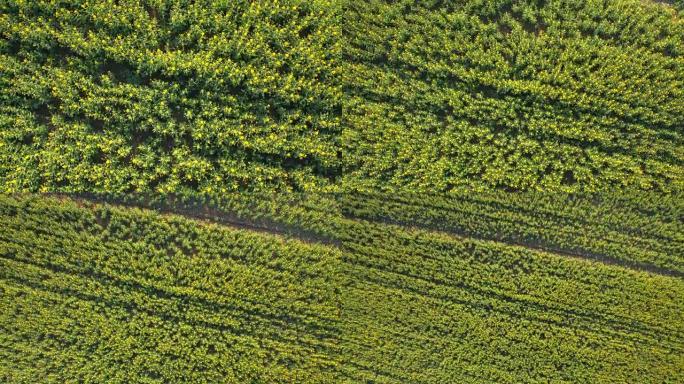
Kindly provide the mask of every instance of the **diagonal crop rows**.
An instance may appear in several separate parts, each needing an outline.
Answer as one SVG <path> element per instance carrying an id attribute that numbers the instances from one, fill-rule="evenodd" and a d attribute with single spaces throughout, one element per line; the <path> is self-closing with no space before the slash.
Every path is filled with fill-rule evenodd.
<path id="1" fill-rule="evenodd" d="M 218 378 L 224 382 L 249 381 L 268 382 L 313 381 L 324 382 L 331 374 L 334 363 L 338 310 L 331 269 L 337 257 L 334 250 L 268 235 L 191 222 L 179 217 L 167 217 L 140 211 L 104 208 L 110 220 L 104 229 L 94 219 L 100 213 L 64 200 L 51 200 L 29 199 L 20 203 L 12 202 L 3 206 L 0 258 L 5 336 L 1 348 L 7 357 L 1 372 L 6 381 L 19 382 L 26 372 L 20 368 L 34 359 L 47 358 L 61 368 L 60 372 L 32 370 L 34 377 L 123 382 L 146 378 L 152 381 L 196 381 L 200 378 Z M 33 344 L 40 346 L 32 353 L 10 353 L 10 349 Z M 85 369 L 77 369 L 90 352 L 92 356 Z"/>
<path id="2" fill-rule="evenodd" d="M 4 310 L 0 318 L 0 374 L 8 382 L 53 381 L 76 379 L 117 382 L 312 382 L 440 383 L 595 382 L 678 382 L 684 378 L 684 279 L 593 260 L 570 258 L 564 254 L 436 230 L 428 225 L 439 208 L 447 220 L 455 220 L 464 207 L 497 207 L 503 214 L 569 226 L 572 222 L 558 218 L 572 211 L 586 226 L 608 227 L 616 234 L 631 225 L 611 217 L 592 216 L 586 209 L 606 210 L 613 202 L 591 202 L 580 199 L 554 217 L 542 214 L 549 208 L 544 204 L 529 206 L 523 196 L 509 202 L 507 211 L 495 195 L 470 194 L 468 198 L 425 199 L 411 205 L 401 194 L 382 203 L 371 195 L 311 195 L 278 197 L 251 195 L 230 195 L 211 208 L 243 221 L 250 216 L 284 229 L 288 237 L 165 213 L 65 197 L 16 196 L 2 198 L 0 206 L 0 294 Z M 629 206 L 630 198 L 618 201 L 639 222 L 669 223 L 679 214 L 674 205 L 652 218 L 637 213 L 658 208 L 657 201 Z M 406 226 L 368 218 L 381 211 L 417 225 Z M 297 241 L 295 233 L 308 233 L 332 240 L 330 244 Z M 644 228 L 641 237 L 673 235 Z"/>

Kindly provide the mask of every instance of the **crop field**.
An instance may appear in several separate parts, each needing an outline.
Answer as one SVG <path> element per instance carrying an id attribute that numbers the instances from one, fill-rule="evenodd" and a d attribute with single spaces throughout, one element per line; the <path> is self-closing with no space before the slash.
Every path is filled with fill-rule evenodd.
<path id="1" fill-rule="evenodd" d="M 188 5 L 187 1 L 0 1 L 0 146 L 0 181 L 3 191 L 83 191 L 175 193 L 185 189 L 208 193 L 250 189 L 303 190 L 325 188 L 340 170 L 338 145 L 341 96 L 336 63 L 340 55 L 338 8 L 327 1 L 202 1 Z"/>
<path id="2" fill-rule="evenodd" d="M 345 196 L 314 196 L 303 200 L 235 198 L 202 219 L 63 197 L 8 197 L 2 199 L 0 248 L 2 305 L 0 355 L 0 380 L 19 383 L 85 381 L 108 382 L 312 382 L 438 383 L 453 382 L 680 382 L 684 377 L 684 281 L 672 271 L 657 269 L 646 271 L 634 265 L 565 255 L 575 248 L 557 241 L 553 251 L 529 246 L 455 233 L 462 225 L 455 219 L 443 223 L 452 232 L 371 220 L 374 197 L 356 198 Z M 592 243 L 594 254 L 614 249 Z M 681 253 L 671 253 L 670 264 L 681 263 Z M 401 204 L 397 212 L 411 213 L 412 204 Z M 684 245 L 684 238 L 673 236 L 672 247 Z M 642 218 L 652 224 L 668 220 L 666 214 L 657 219 Z M 507 233 L 522 239 L 526 227 Z M 263 219 L 248 226 L 244 218 L 257 216 Z M 337 208 L 313 211 L 310 204 Z M 642 233 L 644 241 L 655 239 L 655 234 Z M 637 250 L 645 244 L 636 240 L 630 249 Z M 670 223 L 681 234 L 681 222 Z M 232 225 L 220 219 L 230 216 Z M 581 214 L 582 203 L 573 208 Z"/>
<path id="3" fill-rule="evenodd" d="M 441 227 L 450 232 L 425 229 L 415 225 L 406 226 L 351 218 L 364 207 L 378 208 L 377 201 L 347 197 L 342 207 L 350 221 L 345 234 L 345 265 L 353 284 L 343 297 L 346 317 L 341 322 L 352 329 L 343 343 L 355 362 L 368 370 L 353 372 L 354 382 L 409 383 L 523 383 L 546 382 L 589 383 L 675 383 L 684 380 L 684 280 L 672 270 L 653 268 L 648 273 L 627 263 L 607 262 L 614 247 L 587 239 L 583 244 L 544 238 L 530 240 L 524 237 L 530 228 L 524 220 L 516 227 L 504 227 L 500 236 L 486 228 L 487 218 L 480 228 L 459 217 L 442 216 Z M 680 249 L 664 256 L 665 264 L 681 264 L 683 227 L 681 220 L 672 223 L 676 234 L 670 245 Z M 650 251 L 649 241 L 662 241 L 658 235 L 644 233 L 628 245 L 632 251 Z M 416 203 L 396 203 L 396 211 L 383 206 L 383 211 L 400 215 L 416 208 Z M 448 207 L 461 207 L 460 200 L 434 199 Z M 592 246 L 592 255 L 578 253 L 577 248 Z M 614 236 L 629 234 L 626 228 L 613 230 Z M 428 217 L 414 212 L 414 222 L 421 218 L 428 224 Z M 611 218 L 593 217 L 590 221 L 609 222 Z M 581 218 L 582 209 L 579 203 L 575 210 Z M 363 216 L 371 217 L 371 208 Z"/>
<path id="4" fill-rule="evenodd" d="M 34 198 L 3 198 L 1 206 L 0 261 L 0 296 L 2 301 L 0 319 L 0 381 L 5 383 L 68 382 L 176 382 L 180 383 L 203 382 L 328 382 L 332 370 L 339 305 L 334 279 L 339 251 L 318 244 L 286 239 L 273 234 L 228 227 L 145 211 L 78 204 L 74 201 Z"/>
<path id="5" fill-rule="evenodd" d="M 557 193 L 533 193 L 513 195 L 502 193 L 469 193 L 456 196 L 395 195 L 391 198 L 378 193 L 359 196 L 343 195 L 341 206 L 345 214 L 377 222 L 391 223 L 438 230 L 458 235 L 517 244 L 530 248 L 559 253 L 572 257 L 593 259 L 606 263 L 647 270 L 671 276 L 684 277 L 684 235 L 681 215 L 684 210 L 684 196 L 665 197 L 653 194 L 617 195 L 565 195 Z"/>
<path id="6" fill-rule="evenodd" d="M 0 384 L 87 383 L 369 384 L 562 383 L 684 384 L 684 1 L 669 0 L 0 0 Z"/>
<path id="7" fill-rule="evenodd" d="M 684 60 L 684 20 L 673 7 L 643 0 L 577 1 L 573 0 L 429 1 L 395 1 L 371 0 L 348 3 L 342 30 L 348 42 L 344 54 L 346 92 L 343 139 L 346 183 L 357 188 L 435 193 L 446 192 L 465 186 L 484 189 L 590 191 L 629 187 L 672 191 L 684 188 Z"/>

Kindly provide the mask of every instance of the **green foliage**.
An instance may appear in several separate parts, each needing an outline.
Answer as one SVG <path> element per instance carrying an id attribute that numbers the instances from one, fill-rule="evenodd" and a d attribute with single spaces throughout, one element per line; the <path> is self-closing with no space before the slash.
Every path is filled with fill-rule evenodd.
<path id="1" fill-rule="evenodd" d="M 462 203 L 436 197 L 418 204 L 401 202 L 401 195 L 382 206 L 373 196 L 286 195 L 282 196 L 230 195 L 212 212 L 206 206 L 201 212 L 241 219 L 256 217 L 251 227 L 242 229 L 138 209 L 53 197 L 0 197 L 0 304 L 0 381 L 9 383 L 89 381 L 102 382 L 354 383 L 537 382 L 682 382 L 684 376 L 684 279 L 656 271 L 641 271 L 631 264 L 611 264 L 495 240 L 460 236 L 426 228 L 406 227 L 370 219 L 380 207 L 397 220 L 409 219 L 427 227 L 434 216 L 428 205 L 441 206 L 445 228 L 463 221 L 454 211 L 461 208 L 499 204 L 496 193 L 475 196 Z M 534 215 L 519 211 L 526 198 L 522 196 L 501 214 L 535 218 L 562 230 L 572 229 L 572 220 L 561 218 L 570 212 L 577 220 L 592 220 L 591 229 L 612 225 L 608 235 L 629 234 L 631 221 L 614 227 L 616 216 L 599 216 L 621 201 L 626 215 L 645 227 L 629 250 L 643 252 L 680 222 L 657 231 L 636 211 L 654 209 L 662 213 L 649 221 L 653 225 L 682 215 L 681 203 L 630 197 L 600 202 L 575 201 L 552 216 L 540 196 Z M 291 239 L 303 230 L 339 241 L 340 247 Z M 609 243 L 592 243 L 595 252 L 610 252 Z M 522 221 L 520 234 L 537 222 Z M 563 250 L 572 249 L 572 244 L 556 243 Z M 662 246 L 667 247 L 682 243 L 680 239 Z M 487 220 L 474 230 L 487 229 Z"/>
<path id="2" fill-rule="evenodd" d="M 416 226 L 448 232 L 462 236 L 493 240 L 580 257 L 644 269 L 684 278 L 684 226 L 681 219 L 684 212 L 684 196 L 665 196 L 655 193 L 572 195 L 557 193 L 535 193 L 515 194 L 500 192 L 487 192 L 477 193 L 470 191 L 448 196 L 396 194 L 391 197 L 381 194 L 341 195 L 340 207 L 347 216 L 374 221 Z"/>
<path id="3" fill-rule="evenodd" d="M 495 242 L 449 236 L 422 230 L 359 222 L 345 245 L 346 273 L 354 283 L 342 296 L 347 316 L 342 323 L 351 327 L 342 345 L 361 367 L 348 370 L 353 382 L 406 383 L 428 383 L 465 382 L 471 383 L 578 382 L 606 383 L 623 382 L 680 382 L 684 377 L 682 350 L 684 343 L 684 284 L 681 278 L 631 271 L 618 266 L 578 260 L 555 254 Z"/>
<path id="4" fill-rule="evenodd" d="M 684 11 L 684 0 L 673 0 L 675 1 L 671 4 L 674 5 L 680 12 L 683 11 Z"/>
<path id="5" fill-rule="evenodd" d="M 343 139 L 346 185 L 354 188 L 432 192 L 449 191 L 464 186 L 482 189 L 592 191 L 627 188 L 681 191 L 684 186 L 684 61 L 684 21 L 673 8 L 641 0 L 581 1 L 569 0 L 479 1 L 372 1 L 351 2 L 346 6 L 344 24 L 345 106 Z"/>
<path id="6" fill-rule="evenodd" d="M 0 3 L 0 164 L 0 182 L 3 191 L 150 191 L 168 193 L 184 190 L 218 193 L 235 190 L 323 190 L 340 172 L 338 144 L 341 91 L 339 83 L 340 33 L 338 7 L 331 1 L 165 1 L 12 1 Z"/>
<path id="7" fill-rule="evenodd" d="M 645 383 L 684 382 L 684 27 L 678 1 L 616 0 L 396 0 L 201 0 L 11 0 L 0 2 L 0 192 L 56 192 L 55 196 L 0 195 L 0 383 L 70 382 L 145 383 L 525 383 L 532 382 Z"/>
<path id="8" fill-rule="evenodd" d="M 305 0 L 253 1 L 11 1 L 0 3 L 0 182 L 3 191 L 84 191 L 224 194 L 236 190 L 330 191 L 342 185 L 351 189 L 441 192 L 468 186 L 478 189 L 600 191 L 618 189 L 684 190 L 684 140 L 680 129 L 684 122 L 684 21 L 672 5 L 640 0 L 580 1 L 559 0 L 424 2 Z"/>
<path id="9" fill-rule="evenodd" d="M 649 193 L 605 195 L 517 194 L 498 192 L 478 193 L 470 191 L 451 198 L 421 195 L 347 194 L 328 196 L 334 203 L 321 196 L 286 197 L 284 201 L 251 199 L 248 211 L 337 239 L 344 249 L 340 275 L 349 276 L 349 284 L 341 290 L 342 308 L 340 350 L 345 351 L 340 368 L 350 382 L 411 383 L 471 382 L 475 383 L 566 382 L 677 382 L 683 379 L 681 349 L 684 344 L 684 287 L 681 276 L 683 198 Z M 235 199 L 223 205 L 236 207 L 243 205 Z"/>
<path id="10" fill-rule="evenodd" d="M 125 209 L 47 198 L 1 198 L 0 203 L 0 327 L 0 380 L 4 383 L 67 382 L 84 381 L 101 382 L 198 383 L 202 382 L 251 383 L 333 382 L 335 339 L 339 305 L 335 272 L 341 255 L 334 249 L 262 233 L 229 228 L 136 209 Z"/>

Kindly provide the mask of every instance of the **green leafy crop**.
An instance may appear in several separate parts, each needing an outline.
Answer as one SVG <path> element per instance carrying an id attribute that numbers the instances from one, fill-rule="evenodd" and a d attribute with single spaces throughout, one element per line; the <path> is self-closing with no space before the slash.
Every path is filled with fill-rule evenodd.
<path id="1" fill-rule="evenodd" d="M 225 192 L 235 190 L 322 190 L 339 175 L 340 165 L 338 146 L 341 92 L 339 84 L 340 32 L 338 7 L 327 1 L 101 1 L 4 1 L 0 6 L 0 182 L 3 191 L 149 191 L 168 193 L 185 189 L 202 192 Z"/>
<path id="2" fill-rule="evenodd" d="M 643 0 L 580 1 L 572 0 L 479 1 L 374 1 L 350 2 L 344 12 L 345 111 L 343 140 L 346 184 L 357 188 L 433 192 L 453 191 L 465 186 L 478 189 L 592 191 L 629 188 L 681 191 L 684 187 L 684 44 L 684 20 L 673 8 Z"/>

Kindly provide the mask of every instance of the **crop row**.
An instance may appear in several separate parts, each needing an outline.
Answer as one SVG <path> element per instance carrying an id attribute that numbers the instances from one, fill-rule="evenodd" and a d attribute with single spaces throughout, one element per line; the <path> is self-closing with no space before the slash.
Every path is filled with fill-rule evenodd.
<path id="1" fill-rule="evenodd" d="M 681 369 L 684 340 L 683 304 L 684 286 L 680 278 L 633 271 L 617 266 L 569 258 L 559 255 L 495 242 L 450 236 L 419 229 L 409 229 L 387 224 L 357 222 L 347 226 L 344 244 L 344 268 L 353 283 L 342 295 L 344 312 L 341 348 L 358 367 L 345 372 L 356 381 L 442 383 L 452 380 L 460 382 L 678 382 L 684 373 Z"/>
<path id="2" fill-rule="evenodd" d="M 666 263 L 676 264 L 681 246 L 681 199 L 653 194 L 596 194 L 591 195 L 470 193 L 450 197 L 360 194 L 291 196 L 284 198 L 226 198 L 224 207 L 263 216 L 335 239 L 343 247 L 341 274 L 349 277 L 349 285 L 342 289 L 342 313 L 338 343 L 344 360 L 338 369 L 353 382 L 449 382 L 509 382 L 581 381 L 592 382 L 676 382 L 682 379 L 681 356 L 684 339 L 682 298 L 684 287 L 674 271 L 651 268 L 650 272 L 634 270 L 635 255 L 621 253 L 632 252 L 645 257 L 670 249 Z M 535 240 L 571 250 L 586 247 L 601 255 L 609 254 L 627 263 L 607 264 L 608 257 L 585 261 L 549 250 L 532 249 L 528 246 L 506 244 L 525 235 L 535 234 Z M 440 224 L 458 225 L 466 222 L 459 215 L 467 207 L 473 226 L 467 235 L 448 234 Z M 477 231 L 497 229 L 497 241 L 479 239 Z M 519 220 L 515 225 L 496 227 L 505 218 Z M 578 230 L 594 242 L 573 240 Z M 563 230 L 563 237 L 550 236 L 556 230 Z M 309 206 L 317 204 L 324 208 L 317 210 Z M 493 217 L 474 215 L 479 211 Z M 597 241 L 602 236 L 609 236 L 607 241 Z"/>
<path id="3" fill-rule="evenodd" d="M 0 212 L 2 227 L 0 234 L 0 284 L 3 302 L 0 377 L 9 382 L 90 380 L 112 382 L 303 382 L 326 382 L 333 373 L 339 304 L 335 290 L 337 252 L 332 249 L 245 230 L 236 230 L 133 209 L 83 207 L 67 200 L 3 197 Z"/>
<path id="4" fill-rule="evenodd" d="M 356 188 L 431 192 L 448 191 L 463 186 L 517 190 L 533 189 L 579 191 L 637 188 L 674 191 L 683 189 L 684 139 L 678 129 L 684 122 L 684 68 L 681 61 L 684 38 L 684 23 L 669 8 L 637 0 L 613 0 L 604 2 L 536 1 L 502 1 L 491 3 L 473 0 L 449 4 L 443 2 L 381 1 L 357 2 L 348 6 L 343 32 L 348 45 L 344 52 L 346 94 L 343 139 L 346 184 Z"/>
<path id="5" fill-rule="evenodd" d="M 296 237 L 303 237 L 328 244 L 343 244 L 347 241 L 354 241 L 354 235 L 346 234 L 348 230 L 363 221 L 421 227 L 462 236 L 490 240 L 558 253 L 573 257 L 585 258 L 661 274 L 681 277 L 684 273 L 682 225 L 683 206 L 681 196 L 649 192 L 573 194 L 546 192 L 508 193 L 507 192 L 454 191 L 448 196 L 408 193 L 351 192 L 334 194 L 288 194 L 284 195 L 248 194 L 234 194 L 210 198 L 200 198 L 195 195 L 174 197 L 168 205 L 198 210 L 207 205 L 215 207 L 217 212 L 228 212 L 238 219 L 261 223 Z M 145 205 L 146 196 L 128 195 L 126 199 Z"/>
<path id="6" fill-rule="evenodd" d="M 240 189 L 323 189 L 339 172 L 338 148 L 340 99 L 337 62 L 340 54 L 339 8 L 332 2 L 295 0 L 218 2 L 204 1 L 188 4 L 184 1 L 99 1 L 81 0 L 73 2 L 35 1 L 12 1 L 0 3 L 0 128 L 0 182 L 3 191 L 150 191 L 170 193 L 182 190 L 225 192 Z"/>
<path id="7" fill-rule="evenodd" d="M 404 194 L 393 194 L 391 198 L 381 194 L 345 194 L 340 196 L 340 206 L 347 216 L 370 220 L 425 227 L 471 237 L 501 241 L 604 261 L 676 276 L 684 276 L 684 240 L 681 220 L 682 210 L 674 200 L 668 203 L 666 198 L 649 211 L 638 204 L 644 199 L 629 198 L 613 200 L 595 201 L 590 195 L 576 196 L 559 193 L 531 193 L 515 195 L 509 194 L 464 192 L 447 196 Z M 599 199 L 610 196 L 597 194 L 592 197 Z"/>
<path id="8" fill-rule="evenodd" d="M 260 218 L 292 238 L 302 231 L 335 240 L 327 244 L 313 244 L 246 229 L 230 229 L 205 221 L 189 220 L 172 215 L 60 197 L 4 197 L 0 206 L 1 285 L 6 309 L 0 324 L 4 328 L 0 353 L 9 358 L 1 373 L 14 381 L 25 382 L 27 377 L 73 377 L 112 381 L 193 382 L 222 377 L 224 382 L 332 382 L 422 383 L 463 382 L 681 382 L 684 351 L 684 283 L 681 278 L 641 271 L 510 244 L 343 215 L 345 208 L 376 207 L 367 195 L 308 195 L 264 196 L 245 194 L 225 196 L 220 209 L 238 218 Z M 616 224 L 587 214 L 586 204 L 607 210 L 610 204 L 578 200 L 557 212 L 560 225 L 571 225 L 559 218 L 576 210 L 578 219 L 595 219 L 586 226 Z M 498 194 L 470 195 L 469 205 L 496 202 Z M 449 200 L 425 199 L 422 204 L 446 204 L 441 209 L 449 211 Z M 656 222 L 674 217 L 664 209 Z M 636 205 L 622 212 L 638 217 Z M 415 206 L 404 203 L 407 214 L 415 214 Z M 637 207 L 656 210 L 656 201 Z M 523 197 L 508 204 L 526 206 Z M 540 213 L 550 207 L 541 203 Z"/>

